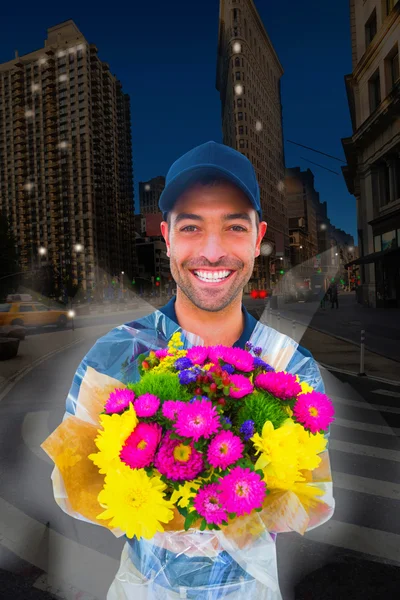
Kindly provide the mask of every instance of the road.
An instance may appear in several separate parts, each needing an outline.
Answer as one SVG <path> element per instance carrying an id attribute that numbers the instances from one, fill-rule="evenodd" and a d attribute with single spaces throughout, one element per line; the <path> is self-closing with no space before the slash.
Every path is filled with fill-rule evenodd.
<path id="1" fill-rule="evenodd" d="M 284 600 L 315 598 L 389 599 L 396 597 L 400 582 L 400 476 L 399 472 L 400 452 L 400 387 L 323 370 L 327 391 L 334 401 L 337 419 L 331 430 L 330 453 L 333 472 L 336 508 L 333 520 L 303 536 L 294 533 L 278 535 L 277 546 L 280 584 Z M 48 358 L 21 378 L 0 402 L 0 569 L 17 574 L 20 582 L 29 582 L 29 592 L 24 591 L 21 596 L 0 594 L 0 598 L 36 598 L 33 594 L 48 587 L 56 597 L 77 600 L 104 600 L 109 585 L 117 568 L 123 542 L 101 528 L 74 519 L 63 513 L 54 502 L 51 481 L 52 467 L 39 444 L 58 426 L 64 413 L 64 401 L 77 365 L 99 335 L 116 324 L 115 317 L 102 315 L 98 332 L 91 318 L 90 335 L 84 335 L 81 342 Z M 47 596 L 40 594 L 37 598 L 45 600 Z"/>

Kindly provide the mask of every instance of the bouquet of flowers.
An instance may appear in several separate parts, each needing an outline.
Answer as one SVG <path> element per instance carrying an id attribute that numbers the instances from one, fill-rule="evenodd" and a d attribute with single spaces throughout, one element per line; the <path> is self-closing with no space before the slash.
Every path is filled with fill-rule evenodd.
<path id="1" fill-rule="evenodd" d="M 185 349 L 179 331 L 170 338 L 167 347 L 137 356 L 139 379 L 124 384 L 87 366 L 76 415 L 65 420 L 43 446 L 59 468 L 72 511 L 78 516 L 108 527 L 118 535 L 125 534 L 129 543 L 124 552 L 119 578 L 108 598 L 206 598 L 242 597 L 280 599 L 275 560 L 271 560 L 274 546 L 274 533 L 293 530 L 303 533 L 333 511 L 327 496 L 326 483 L 330 482 L 329 459 L 326 451 L 328 430 L 334 414 L 332 402 L 325 394 L 316 391 L 297 375 L 275 369 L 261 358 L 262 349 L 248 342 L 245 349 L 217 346 L 195 346 Z"/>

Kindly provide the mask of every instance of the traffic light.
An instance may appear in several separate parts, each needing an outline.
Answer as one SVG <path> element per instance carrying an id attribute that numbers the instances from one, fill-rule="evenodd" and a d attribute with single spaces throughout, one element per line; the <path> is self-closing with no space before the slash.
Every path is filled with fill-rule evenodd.
<path id="1" fill-rule="evenodd" d="M 160 282 L 158 281 L 156 281 L 156 286 L 160 286 Z"/>
<path id="2" fill-rule="evenodd" d="M 132 285 L 135 285 L 135 279 L 132 280 Z"/>
<path id="3" fill-rule="evenodd" d="M 280 270 L 279 272 L 282 276 L 285 272 L 284 270 Z"/>
<path id="4" fill-rule="evenodd" d="M 156 278 L 157 283 L 158 282 L 160 281 L 160 277 L 158 275 Z"/>

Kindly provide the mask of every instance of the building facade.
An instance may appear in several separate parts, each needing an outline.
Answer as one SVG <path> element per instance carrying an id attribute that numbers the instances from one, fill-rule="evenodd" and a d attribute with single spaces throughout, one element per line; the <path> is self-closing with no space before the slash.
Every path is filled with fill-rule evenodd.
<path id="1" fill-rule="evenodd" d="M 158 201 L 165 187 L 165 176 L 157 176 L 145 182 L 139 182 L 139 191 L 140 213 L 144 215 L 149 214 L 155 214 L 159 212 Z"/>
<path id="2" fill-rule="evenodd" d="M 291 256 L 291 263 L 293 267 L 298 266 L 297 271 L 306 277 L 310 277 L 313 272 L 313 260 L 318 253 L 317 216 L 317 206 L 319 203 L 319 195 L 314 186 L 314 176 L 310 169 L 304 172 L 298 167 L 285 169 L 285 186 L 289 224 L 289 229 Z"/>
<path id="3" fill-rule="evenodd" d="M 280 280 L 278 266 L 284 270 L 290 266 L 290 253 L 286 201 L 284 193 L 284 160 L 280 82 L 283 70 L 279 60 L 252 0 L 220 0 L 218 53 L 217 64 L 216 87 L 220 94 L 223 141 L 243 154 L 252 162 L 259 182 L 263 219 L 268 222 L 268 228 L 264 241 L 268 243 L 272 252 L 257 258 L 250 284 L 254 287 L 268 287 Z"/>
<path id="4" fill-rule="evenodd" d="M 134 208 L 130 103 L 119 82 L 97 55 L 97 48 L 86 40 L 72 20 L 49 28 L 44 47 L 0 65 L 0 209 L 9 219 L 18 243 L 19 262 L 23 271 L 31 271 L 37 264 L 39 252 L 42 266 L 52 264 L 62 277 L 67 275 L 87 291 L 101 284 L 105 274 L 111 276 L 123 270 L 131 276 L 136 270 L 134 239 Z"/>
<path id="5" fill-rule="evenodd" d="M 350 11 L 353 73 L 345 77 L 353 131 L 352 136 L 342 140 L 347 162 L 343 170 L 348 189 L 356 198 L 357 209 L 359 258 L 355 260 L 360 266 L 361 281 L 359 301 L 373 307 L 400 307 L 400 262 L 399 258 L 400 228 L 400 74 L 399 56 L 400 36 L 400 2 L 395 0 L 350 0 Z"/>

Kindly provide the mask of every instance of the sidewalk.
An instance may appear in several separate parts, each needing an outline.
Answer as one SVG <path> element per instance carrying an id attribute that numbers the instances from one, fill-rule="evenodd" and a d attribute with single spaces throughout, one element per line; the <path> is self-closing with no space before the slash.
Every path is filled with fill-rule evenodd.
<path id="1" fill-rule="evenodd" d="M 281 315 L 293 320 L 294 319 L 324 333 L 340 337 L 359 345 L 361 336 L 361 330 L 365 330 L 365 343 L 367 349 L 393 360 L 400 361 L 400 309 L 376 309 L 363 306 L 357 303 L 354 291 L 350 293 L 341 292 L 339 296 L 339 309 L 331 309 L 330 303 L 326 303 L 326 309 L 321 309 L 318 303 L 295 303 L 285 304 L 282 298 L 279 299 L 279 309 Z"/>
<path id="2" fill-rule="evenodd" d="M 314 320 L 311 326 L 306 323 L 307 319 L 303 318 L 303 323 L 299 319 L 299 313 L 288 315 L 288 311 L 268 311 L 263 308 L 252 308 L 248 303 L 247 308 L 252 315 L 263 323 L 287 335 L 309 350 L 317 361 L 323 366 L 358 375 L 360 371 L 360 347 L 354 342 L 338 338 L 333 334 L 323 332 L 314 328 Z M 365 373 L 369 376 L 400 383 L 400 370 L 398 362 L 366 349 L 365 354 Z"/>

